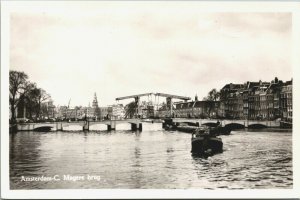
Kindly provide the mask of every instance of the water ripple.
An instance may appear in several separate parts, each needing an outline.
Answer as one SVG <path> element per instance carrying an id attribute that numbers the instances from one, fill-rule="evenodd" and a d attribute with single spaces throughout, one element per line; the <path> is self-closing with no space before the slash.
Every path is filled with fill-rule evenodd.
<path id="1" fill-rule="evenodd" d="M 190 134 L 182 133 L 176 131 L 168 132 L 161 129 L 161 124 L 152 124 L 144 127 L 143 132 L 135 132 L 123 130 L 110 132 L 106 131 L 91 131 L 87 133 L 76 131 L 43 133 L 23 132 L 10 135 L 10 173 L 11 189 L 44 189 L 95 188 L 151 188 L 155 189 L 174 188 L 234 189 L 265 188 L 293 188 L 292 151 L 292 134 L 284 132 L 255 132 L 235 131 L 231 136 L 222 136 L 224 147 L 224 152 L 205 159 L 191 156 Z M 97 175 L 101 176 L 101 181 L 63 181 L 53 182 L 49 181 L 39 182 L 20 182 L 22 176 L 52 176 L 57 175 L 61 177 L 67 174 L 78 176 Z"/>

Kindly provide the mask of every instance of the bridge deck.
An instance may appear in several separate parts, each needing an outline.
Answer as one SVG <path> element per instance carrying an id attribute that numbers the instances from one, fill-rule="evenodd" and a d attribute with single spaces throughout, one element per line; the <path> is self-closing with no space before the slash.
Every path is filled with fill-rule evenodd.
<path id="1" fill-rule="evenodd" d="M 18 124 L 16 129 L 20 131 L 25 130 L 30 131 L 42 127 L 50 126 L 55 130 L 63 130 L 64 127 L 75 125 L 81 126 L 84 130 L 89 130 L 90 126 L 99 124 L 103 124 L 107 126 L 108 130 L 115 130 L 117 124 L 126 123 L 130 123 L 133 131 L 134 130 L 138 129 L 142 130 L 142 125 L 143 121 L 140 119 L 127 119 L 123 120 L 116 120 L 94 121 L 86 121 L 64 122 L 54 122 L 36 123 L 32 123 Z M 238 124 L 243 126 L 246 128 L 250 126 L 256 125 L 260 125 L 268 127 L 273 127 L 277 128 L 280 127 L 280 122 L 276 121 L 268 121 L 248 120 L 219 120 L 220 122 L 222 126 L 224 126 L 232 124 Z M 198 119 L 176 118 L 172 118 L 173 122 L 192 122 L 197 123 L 198 121 L 199 125 L 201 125 L 207 123 L 216 123 L 218 120 L 216 119 Z"/>
<path id="2" fill-rule="evenodd" d="M 85 130 L 89 130 L 90 126 L 99 124 L 103 124 L 107 126 L 108 130 L 113 130 L 115 129 L 117 124 L 128 123 L 132 124 L 132 130 L 136 130 L 137 129 L 141 130 L 142 128 L 142 123 L 141 119 L 128 119 L 124 120 L 115 120 L 95 121 L 83 121 L 63 122 L 53 122 L 35 123 L 31 123 L 17 124 L 17 130 L 20 131 L 30 131 L 43 127 L 52 127 L 53 130 L 63 130 L 64 127 L 72 126 L 76 126 L 76 125 L 80 126 Z"/>
<path id="3" fill-rule="evenodd" d="M 247 128 L 248 126 L 259 125 L 263 125 L 267 127 L 280 127 L 280 122 L 278 121 L 269 121 L 251 120 L 228 120 L 208 119 L 195 119 L 177 118 L 172 118 L 173 122 L 192 122 L 196 123 L 197 122 L 201 125 L 205 123 L 215 123 L 218 121 L 224 126 L 230 124 L 237 124 L 242 125 Z"/>

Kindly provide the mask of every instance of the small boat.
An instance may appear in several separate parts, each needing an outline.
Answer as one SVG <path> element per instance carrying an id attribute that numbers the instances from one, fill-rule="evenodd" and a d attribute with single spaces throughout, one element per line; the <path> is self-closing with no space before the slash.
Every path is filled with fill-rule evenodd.
<path id="1" fill-rule="evenodd" d="M 223 144 L 222 139 L 217 137 L 212 133 L 211 132 L 209 128 L 202 126 L 203 127 L 199 127 L 193 132 L 191 142 L 192 147 L 191 151 L 193 155 L 197 155 L 204 156 L 204 157 L 211 156 L 218 153 L 222 153 L 223 151 Z"/>
<path id="2" fill-rule="evenodd" d="M 292 122 L 282 121 L 280 121 L 280 128 L 293 128 L 293 126 Z"/>
<path id="3" fill-rule="evenodd" d="M 201 126 L 203 127 L 207 127 L 205 128 L 209 129 L 210 133 L 214 135 L 229 135 L 231 131 L 231 129 L 226 127 L 219 126 L 215 127 L 211 127 L 206 125 Z M 176 129 L 179 131 L 190 133 L 192 133 L 198 128 L 199 128 L 198 126 L 194 126 L 184 125 L 185 124 L 176 126 Z"/>
<path id="4" fill-rule="evenodd" d="M 189 133 L 193 133 L 198 127 L 194 126 L 183 125 L 179 125 L 178 127 L 177 125 L 177 130 L 180 131 Z"/>
<path id="5" fill-rule="evenodd" d="M 164 127 L 165 130 L 172 131 L 176 131 L 177 129 L 177 127 L 173 125 L 167 124 L 165 124 Z"/>

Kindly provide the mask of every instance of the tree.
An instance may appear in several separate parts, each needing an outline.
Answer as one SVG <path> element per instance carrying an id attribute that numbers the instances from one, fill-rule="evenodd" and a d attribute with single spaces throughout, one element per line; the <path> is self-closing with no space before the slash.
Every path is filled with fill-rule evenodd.
<path id="1" fill-rule="evenodd" d="M 125 106 L 125 118 L 133 118 L 135 116 L 137 108 L 137 104 L 134 102 L 132 102 L 128 104 Z"/>
<path id="2" fill-rule="evenodd" d="M 36 84 L 28 81 L 27 80 L 24 86 L 24 90 L 22 94 L 20 94 L 19 100 L 17 104 L 17 109 L 18 117 L 23 118 L 21 117 L 27 117 L 28 115 L 27 116 L 28 112 L 30 117 L 32 114 L 32 107 L 34 106 L 34 102 L 33 101 L 34 97 L 31 95 L 30 95 L 32 91 L 36 88 Z M 26 116 L 25 115 L 25 109 L 26 111 Z"/>
<path id="3" fill-rule="evenodd" d="M 214 88 L 214 90 L 213 88 L 210 92 L 209 90 L 208 96 L 204 98 L 206 101 L 216 101 L 220 100 L 220 92 L 218 91 Z"/>
<path id="4" fill-rule="evenodd" d="M 39 91 L 35 83 L 30 83 L 32 84 L 28 84 L 26 88 L 27 92 L 25 96 L 25 107 L 29 118 L 32 119 L 34 114 L 36 115 L 38 105 L 37 104 L 37 96 L 39 95 Z"/>
<path id="5" fill-rule="evenodd" d="M 23 72 L 21 72 L 10 70 L 9 75 L 9 99 L 11 114 L 11 120 L 14 122 L 16 118 L 15 116 L 15 112 L 20 99 L 20 96 L 25 93 L 25 87 L 27 83 L 28 75 Z"/>
<path id="6" fill-rule="evenodd" d="M 207 108 L 206 106 L 207 110 L 206 109 L 207 113 L 207 114 L 210 118 L 211 112 L 212 111 L 214 107 L 214 103 L 215 101 L 219 101 L 220 99 L 220 92 L 218 91 L 214 88 L 214 90 L 213 88 L 210 92 L 209 90 L 208 96 L 203 98 L 204 101 L 207 101 Z"/>
<path id="7" fill-rule="evenodd" d="M 9 99 L 11 115 L 11 121 L 15 123 L 16 117 L 16 111 L 18 108 L 19 117 L 28 116 L 32 119 L 34 113 L 36 118 L 40 116 L 42 103 L 51 98 L 49 94 L 47 94 L 42 88 L 37 88 L 36 84 L 31 82 L 27 80 L 29 76 L 23 72 L 15 71 L 10 69 L 9 76 Z M 26 108 L 26 116 L 24 112 L 23 112 Z M 47 107 L 45 112 L 48 112 Z"/>
<path id="8" fill-rule="evenodd" d="M 37 90 L 36 93 L 37 95 L 36 96 L 37 108 L 36 117 L 39 118 L 41 113 L 41 108 L 42 102 L 43 104 L 46 100 L 50 100 L 51 96 L 42 89 L 40 88 L 35 89 Z"/>
<path id="9" fill-rule="evenodd" d="M 214 106 L 214 102 L 212 101 L 207 101 L 206 104 L 206 112 L 208 117 L 211 117 L 211 111 L 213 110 Z"/>

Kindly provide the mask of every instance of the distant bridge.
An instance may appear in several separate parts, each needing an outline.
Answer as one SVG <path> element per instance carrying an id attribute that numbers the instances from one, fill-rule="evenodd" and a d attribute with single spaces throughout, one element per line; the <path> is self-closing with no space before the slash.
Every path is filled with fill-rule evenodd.
<path id="1" fill-rule="evenodd" d="M 64 122 L 53 122 L 35 123 L 31 123 L 17 124 L 17 131 L 33 131 L 37 129 L 45 127 L 49 127 L 55 131 L 63 131 L 67 127 L 76 125 L 81 126 L 83 131 L 89 131 L 91 126 L 95 125 L 100 124 L 106 125 L 108 131 L 115 130 L 117 125 L 127 123 L 131 124 L 131 130 L 134 131 L 138 130 L 142 131 L 142 119 L 126 119 L 124 120 L 116 120 L 94 121 L 86 121 Z M 280 128 L 280 121 L 269 121 L 247 120 L 219 120 L 220 124 L 223 126 L 237 128 Z M 199 119 L 177 118 L 172 118 L 173 122 L 191 123 L 201 125 L 215 124 L 218 120 L 216 119 Z"/>
<path id="2" fill-rule="evenodd" d="M 135 131 L 137 130 L 142 131 L 142 124 L 141 119 L 128 119 L 124 120 L 115 120 L 95 121 L 85 121 L 65 122 L 54 122 L 34 123 L 29 123 L 17 124 L 17 131 L 33 131 L 44 127 L 44 128 L 48 127 L 52 130 L 58 131 L 62 131 L 67 127 L 77 125 L 77 126 L 81 126 L 83 131 L 88 131 L 92 125 L 103 124 L 107 126 L 107 131 L 116 130 L 117 123 L 118 124 L 122 124 L 127 123 L 131 124 L 131 130 Z"/>
<path id="3" fill-rule="evenodd" d="M 197 119 L 177 118 L 172 118 L 173 122 L 179 122 L 194 123 L 198 123 L 199 125 L 203 125 L 208 124 L 220 122 L 222 126 L 232 127 L 245 128 L 279 128 L 280 126 L 280 122 L 278 121 L 269 121 L 249 120 L 230 120 L 206 119 Z"/>

